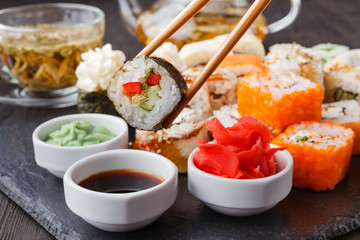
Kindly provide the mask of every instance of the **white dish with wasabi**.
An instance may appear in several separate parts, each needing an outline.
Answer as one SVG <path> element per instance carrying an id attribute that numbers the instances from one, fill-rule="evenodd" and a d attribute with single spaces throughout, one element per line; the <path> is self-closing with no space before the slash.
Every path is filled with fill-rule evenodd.
<path id="1" fill-rule="evenodd" d="M 45 122 L 38 126 L 34 131 L 32 136 L 36 163 L 41 167 L 45 168 L 57 177 L 62 178 L 66 170 L 74 163 L 84 157 L 100 152 L 115 149 L 124 149 L 128 148 L 128 126 L 126 122 L 119 117 L 105 114 L 100 114 L 91 113 L 87 114 L 74 114 L 58 117 Z"/>

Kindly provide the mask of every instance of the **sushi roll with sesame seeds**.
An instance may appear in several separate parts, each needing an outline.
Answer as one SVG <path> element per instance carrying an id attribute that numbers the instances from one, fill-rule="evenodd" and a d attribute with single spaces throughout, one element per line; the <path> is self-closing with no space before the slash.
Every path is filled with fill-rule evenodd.
<path id="1" fill-rule="evenodd" d="M 284 132 L 272 140 L 273 144 L 283 147 L 287 147 L 293 158 L 294 163 L 293 176 L 293 186 L 300 189 L 307 189 L 315 191 L 323 191 L 328 189 L 333 190 L 336 184 L 342 180 L 348 171 L 350 164 L 351 155 L 354 137 L 354 133 L 351 129 L 338 125 L 333 124 L 330 122 L 325 123 L 313 122 L 303 122 L 288 127 Z"/>
<path id="2" fill-rule="evenodd" d="M 230 71 L 226 69 L 221 68 L 217 68 L 210 76 L 206 81 L 204 85 L 209 89 L 210 95 L 210 100 L 211 106 L 213 110 L 219 109 L 222 106 L 236 103 L 236 87 L 238 80 L 235 74 Z M 200 74 L 203 68 L 201 67 L 197 67 L 195 68 L 190 68 L 182 72 L 184 79 L 188 82 L 195 82 Z"/>
<path id="3" fill-rule="evenodd" d="M 324 89 L 324 80 L 323 63 L 316 51 L 310 48 L 307 48 L 295 43 L 291 44 L 287 43 L 282 44 L 275 44 L 269 48 L 269 52 L 266 56 L 265 60 L 265 64 L 271 71 L 280 73 L 285 72 L 292 72 L 301 76 L 309 79 L 314 82 L 318 83 Z"/>
<path id="4" fill-rule="evenodd" d="M 325 74 L 325 101 L 330 102 L 344 100 L 349 100 L 354 99 L 358 101 L 360 100 L 360 49 L 353 49 L 339 55 L 331 60 L 325 64 L 324 68 Z"/>
<path id="5" fill-rule="evenodd" d="M 135 128 L 145 130 L 156 130 L 161 128 L 163 120 L 177 105 L 187 90 L 187 85 L 181 74 L 173 65 L 162 59 L 154 57 L 138 56 L 130 61 L 126 62 L 123 67 L 118 70 L 108 85 L 107 90 L 108 97 L 113 103 L 120 116 L 126 120 L 128 124 Z"/>
<path id="6" fill-rule="evenodd" d="M 360 154 L 360 102 L 353 100 L 343 100 L 337 102 L 327 103 L 323 103 L 322 110 L 322 114 L 321 121 L 324 122 L 331 121 L 334 123 L 338 123 L 347 128 L 351 128 L 355 133 L 354 144 L 352 154 Z"/>
<path id="7" fill-rule="evenodd" d="M 277 132 L 282 132 L 284 128 L 289 125 L 303 121 L 319 121 L 321 117 L 321 113 L 323 96 L 323 90 L 320 85 L 293 73 L 277 73 L 266 71 L 261 72 L 251 72 L 245 75 L 239 83 L 237 87 L 237 95 L 238 111 L 241 116 L 248 115 L 254 116 L 255 118 L 271 127 Z"/>
<path id="8" fill-rule="evenodd" d="M 205 125 L 206 121 L 203 120 L 201 109 L 195 109 L 185 108 L 175 120 L 169 128 L 156 131 L 150 131 L 136 130 L 135 135 L 135 140 L 133 144 L 133 149 L 137 149 L 154 152 L 164 156 L 171 160 L 177 166 L 180 173 L 187 173 L 187 161 L 190 154 L 197 146 L 196 139 L 203 139 L 206 141 L 210 140 L 209 133 Z"/>

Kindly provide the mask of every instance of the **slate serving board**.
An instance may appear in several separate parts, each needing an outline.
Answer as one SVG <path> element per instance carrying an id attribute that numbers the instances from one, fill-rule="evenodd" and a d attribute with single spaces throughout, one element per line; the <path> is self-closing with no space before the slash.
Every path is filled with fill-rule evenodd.
<path id="1" fill-rule="evenodd" d="M 72 213 L 65 205 L 63 193 L 62 181 L 35 164 L 31 139 L 31 134 L 34 128 L 44 121 L 57 116 L 76 112 L 76 107 L 58 110 L 25 108 L 0 105 L 0 189 L 20 206 L 47 230 L 58 239 L 147 239 L 151 238 L 164 239 L 275 239 L 327 239 L 352 230 L 360 226 L 360 157 L 354 157 L 349 174 L 333 191 L 318 193 L 293 189 L 289 196 L 272 209 L 257 216 L 241 218 L 223 216 L 209 209 L 188 193 L 186 174 L 179 177 L 179 192 L 177 200 L 173 206 L 151 225 L 141 230 L 129 233 L 109 233 L 96 229 Z M 342 2 L 335 0 L 317 1 L 303 0 L 301 10 L 301 17 L 287 29 L 266 38 L 265 45 L 270 46 L 276 43 L 295 41 L 305 46 L 311 46 L 323 42 L 332 42 L 347 45 L 353 48 L 358 48 L 358 30 L 359 14 L 354 6 L 358 6 L 360 0 L 349 0 Z M 67 2 L 84 3 L 100 7 L 106 14 L 106 29 L 105 42 L 113 43 L 113 49 L 123 49 L 128 59 L 137 54 L 142 46 L 126 30 L 120 19 L 116 0 L 68 0 Z M 288 1 L 275 1 L 264 11 L 270 22 L 279 19 L 288 12 Z M 14 0 L 12 1 L 0 1 L 0 8 L 39 2 L 38 0 Z M 153 0 L 141 0 L 150 4 Z M 0 92 L 6 90 L 0 85 Z M 54 2 L 50 0 L 42 0 L 42 2 Z"/>
<path id="2" fill-rule="evenodd" d="M 336 186 L 335 190 L 317 193 L 293 188 L 289 196 L 272 209 L 260 215 L 249 217 L 230 217 L 219 214 L 211 210 L 190 194 L 187 189 L 187 175 L 179 175 L 179 191 L 176 203 L 155 222 L 149 226 L 140 230 L 126 233 L 111 233 L 96 229 L 74 214 L 67 208 L 64 199 L 62 180 L 52 175 L 48 171 L 37 166 L 34 159 L 31 136 L 32 132 L 38 124 L 57 114 L 56 110 L 49 113 L 38 111 L 40 116 L 36 121 L 28 122 L 25 129 L 23 119 L 9 124 L 2 124 L 0 131 L 0 189 L 21 207 L 49 232 L 58 239 L 147 239 L 151 238 L 164 239 L 269 239 L 328 239 L 350 231 L 360 226 L 360 162 L 360 157 L 353 157 L 350 171 L 347 177 Z M 26 115 L 28 111 L 20 112 L 14 115 L 19 120 Z M 10 108 L 3 114 L 12 114 Z M 76 113 L 73 108 L 66 113 Z M 26 116 L 30 119 L 35 116 Z"/>

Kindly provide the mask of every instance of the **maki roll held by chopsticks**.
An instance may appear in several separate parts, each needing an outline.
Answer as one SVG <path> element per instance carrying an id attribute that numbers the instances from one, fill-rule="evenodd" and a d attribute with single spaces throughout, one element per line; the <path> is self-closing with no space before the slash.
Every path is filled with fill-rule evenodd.
<path id="1" fill-rule="evenodd" d="M 354 131 L 355 135 L 352 154 L 360 154 L 360 103 L 355 100 L 343 100 L 336 102 L 328 103 L 324 103 L 322 109 L 322 115 L 321 122 L 331 121 L 334 123 L 338 123 L 347 128 L 351 128 Z"/>
<path id="2" fill-rule="evenodd" d="M 344 178 L 349 168 L 354 137 L 354 133 L 351 129 L 347 129 L 342 126 L 333 124 L 330 122 L 325 123 L 313 122 L 304 122 L 287 127 L 285 131 L 272 140 L 273 144 L 283 147 L 287 147 L 292 156 L 294 161 L 293 180 L 293 186 L 302 189 L 307 189 L 315 191 L 323 191 L 328 189 L 332 190 L 338 182 Z"/>
<path id="3" fill-rule="evenodd" d="M 205 66 L 204 69 L 189 90 L 187 92 L 187 86 L 185 81 L 173 65 L 162 59 L 150 57 L 146 57 L 152 53 L 173 34 L 187 21 L 199 11 L 209 0 L 193 0 L 175 19 L 140 52 L 137 57 L 125 64 L 117 73 L 112 81 L 108 84 L 108 96 L 113 102 L 117 110 L 124 119 L 132 126 L 138 129 L 149 130 L 156 130 L 162 128 L 168 128 L 218 66 L 223 59 L 231 50 L 241 38 L 257 17 L 266 7 L 271 0 L 256 0 L 250 7 L 232 31 L 228 37 Z M 149 94 L 147 81 L 149 69 L 151 78 L 151 85 L 163 82 L 163 87 L 160 83 L 160 90 L 156 89 L 152 89 Z M 170 76 L 168 81 L 161 81 L 162 77 Z M 142 96 L 132 97 L 138 93 Z M 161 67 L 164 67 L 166 71 L 162 71 Z M 144 110 L 152 113 L 147 113 L 142 110 Z M 155 72 L 151 75 L 153 69 Z M 141 92 L 145 89 L 145 93 Z M 143 84 L 144 81 L 147 85 Z"/>
<path id="4" fill-rule="evenodd" d="M 238 110 L 241 116 L 247 115 L 251 115 L 266 124 L 277 132 L 281 132 L 286 126 L 303 121 L 319 121 L 321 117 L 321 113 L 323 96 L 323 90 L 320 85 L 300 76 L 290 73 L 277 73 L 266 71 L 261 72 L 251 72 L 245 75 L 239 83 L 237 87 L 237 96 Z"/>
<path id="5" fill-rule="evenodd" d="M 124 66 L 116 72 L 114 77 L 109 84 L 107 92 L 109 98 L 113 103 L 119 114 L 134 128 L 148 130 L 157 130 L 161 125 L 162 121 L 173 109 L 178 103 L 185 93 L 187 89 L 186 83 L 179 71 L 173 65 L 162 59 L 154 57 L 149 57 L 141 55 L 124 64 Z"/>

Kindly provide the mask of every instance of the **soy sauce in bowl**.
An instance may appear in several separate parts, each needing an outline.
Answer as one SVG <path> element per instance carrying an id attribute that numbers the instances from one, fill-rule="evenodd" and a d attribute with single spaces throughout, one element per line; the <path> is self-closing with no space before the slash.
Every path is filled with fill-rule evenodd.
<path id="1" fill-rule="evenodd" d="M 163 182 L 164 180 L 161 176 L 145 171 L 136 170 L 130 169 L 117 169 L 113 170 L 105 171 L 94 174 L 84 179 L 77 184 L 87 189 L 99 192 L 110 193 L 120 193 L 118 194 L 136 192 L 150 188 L 155 186 Z"/>

